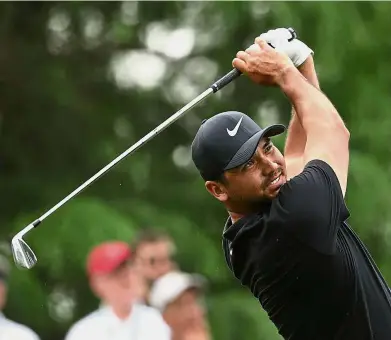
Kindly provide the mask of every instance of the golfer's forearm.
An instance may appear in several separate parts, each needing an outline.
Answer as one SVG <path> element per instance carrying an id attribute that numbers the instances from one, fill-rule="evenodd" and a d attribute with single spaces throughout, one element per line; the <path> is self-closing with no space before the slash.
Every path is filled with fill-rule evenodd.
<path id="1" fill-rule="evenodd" d="M 291 118 L 288 126 L 286 142 L 285 141 L 284 156 L 287 157 L 289 156 L 296 157 L 300 156 L 303 152 L 305 147 L 306 141 L 306 137 L 305 132 L 295 111 L 293 107 L 292 108 Z"/>
<path id="2" fill-rule="evenodd" d="M 286 140 L 284 153 L 285 157 L 301 157 L 304 151 L 306 143 L 306 135 L 304 130 L 296 114 L 294 107 L 292 105 L 292 114 L 287 133 L 287 138 Z M 319 84 L 315 69 L 313 59 L 311 55 L 298 69 L 303 76 L 307 79 L 309 83 L 319 89 Z"/>
<path id="3" fill-rule="evenodd" d="M 305 165 L 304 155 L 307 139 L 306 133 L 292 104 L 292 116 L 288 128 L 284 151 L 284 155 L 286 163 L 287 175 L 289 179 L 301 173 Z M 314 65 L 312 56 L 309 56 L 307 59 L 298 69 L 303 76 L 307 79 L 309 83 L 319 89 L 319 84 Z"/>
<path id="4" fill-rule="evenodd" d="M 341 128 L 346 130 L 344 123 L 334 106 L 322 92 L 309 83 L 305 77 L 296 69 L 292 67 L 285 71 L 280 82 L 280 87 L 292 104 L 308 139 L 309 134 L 315 135 L 319 134 L 320 135 L 333 131 L 335 133 Z"/>
<path id="5" fill-rule="evenodd" d="M 309 83 L 299 71 L 293 67 L 286 69 L 279 82 L 280 87 L 289 99 L 295 108 L 298 119 L 299 118 L 307 137 L 306 147 L 303 156 L 305 164 L 314 159 L 318 159 L 327 163 L 334 171 L 338 179 L 343 196 L 346 191 L 348 167 L 349 165 L 349 140 L 350 134 L 338 112 L 328 98 L 319 90 Z"/>

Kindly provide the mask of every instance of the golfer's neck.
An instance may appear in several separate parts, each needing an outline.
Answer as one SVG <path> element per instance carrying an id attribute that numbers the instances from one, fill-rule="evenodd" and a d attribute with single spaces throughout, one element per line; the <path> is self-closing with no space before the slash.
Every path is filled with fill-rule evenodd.
<path id="1" fill-rule="evenodd" d="M 226 206 L 226 207 L 229 214 L 233 223 L 237 222 L 237 221 L 246 216 L 252 214 L 261 212 L 270 209 L 271 201 L 269 200 L 270 201 L 266 201 L 259 203 L 257 203 L 253 205 L 249 205 L 245 207 L 242 207 L 234 209 L 229 209 L 232 207 Z M 236 210 L 236 212 L 235 212 L 231 210 Z"/>
<path id="2" fill-rule="evenodd" d="M 233 212 L 229 211 L 228 211 L 232 221 L 232 223 L 235 223 L 245 215 L 242 214 Z"/>

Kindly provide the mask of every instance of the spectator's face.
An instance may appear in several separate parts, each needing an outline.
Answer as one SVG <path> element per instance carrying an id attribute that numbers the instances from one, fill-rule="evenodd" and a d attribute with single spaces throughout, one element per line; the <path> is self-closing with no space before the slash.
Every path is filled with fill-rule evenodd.
<path id="1" fill-rule="evenodd" d="M 139 281 L 139 275 L 132 265 L 126 263 L 122 265 L 114 271 L 109 274 L 99 275 L 93 277 L 91 282 L 94 290 L 97 295 L 110 306 L 126 307 L 132 303 L 137 297 Z"/>
<path id="2" fill-rule="evenodd" d="M 172 243 L 168 240 L 163 240 L 152 242 L 145 242 L 140 244 L 137 248 L 136 256 L 135 260 L 142 273 L 145 278 L 151 281 L 155 280 L 159 277 L 169 272 L 174 269 L 175 265 L 172 259 L 173 251 L 173 247 Z"/>
<path id="3" fill-rule="evenodd" d="M 189 289 L 180 295 L 175 301 L 168 305 L 163 313 L 163 317 L 174 333 L 179 334 L 185 332 L 190 329 L 197 330 L 207 330 L 207 324 L 205 318 L 205 312 L 203 304 L 200 300 L 200 296 L 197 290 L 193 289 Z"/>
<path id="4" fill-rule="evenodd" d="M 5 307 L 7 296 L 7 287 L 6 283 L 2 280 L 0 280 L 0 310 L 1 310 Z"/>

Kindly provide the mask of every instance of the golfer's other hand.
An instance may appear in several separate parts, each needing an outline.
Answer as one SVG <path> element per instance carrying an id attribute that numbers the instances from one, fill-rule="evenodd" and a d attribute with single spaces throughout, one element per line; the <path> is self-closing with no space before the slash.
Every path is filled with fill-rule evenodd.
<path id="1" fill-rule="evenodd" d="M 260 38 L 256 38 L 255 43 L 244 51 L 239 51 L 232 62 L 233 66 L 246 75 L 253 81 L 258 84 L 269 85 L 279 85 L 282 80 L 283 74 L 289 69 L 295 67 L 288 55 L 270 47 L 266 41 Z"/>
<path id="2" fill-rule="evenodd" d="M 285 28 L 277 28 L 269 31 L 260 35 L 260 38 L 264 40 L 271 45 L 276 49 L 288 55 L 291 60 L 296 67 L 301 66 L 308 58 L 313 56 L 314 52 L 303 42 L 296 38 L 290 41 L 292 34 L 290 30 Z"/>

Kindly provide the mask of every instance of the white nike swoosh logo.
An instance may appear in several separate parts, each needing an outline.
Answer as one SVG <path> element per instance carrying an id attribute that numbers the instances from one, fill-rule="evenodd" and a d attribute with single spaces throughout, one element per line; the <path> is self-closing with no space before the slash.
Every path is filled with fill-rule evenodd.
<path id="1" fill-rule="evenodd" d="M 236 135 L 238 131 L 240 125 L 242 121 L 243 117 L 241 117 L 237 124 L 234 128 L 233 130 L 229 130 L 227 127 L 227 130 L 228 134 L 232 137 Z"/>

